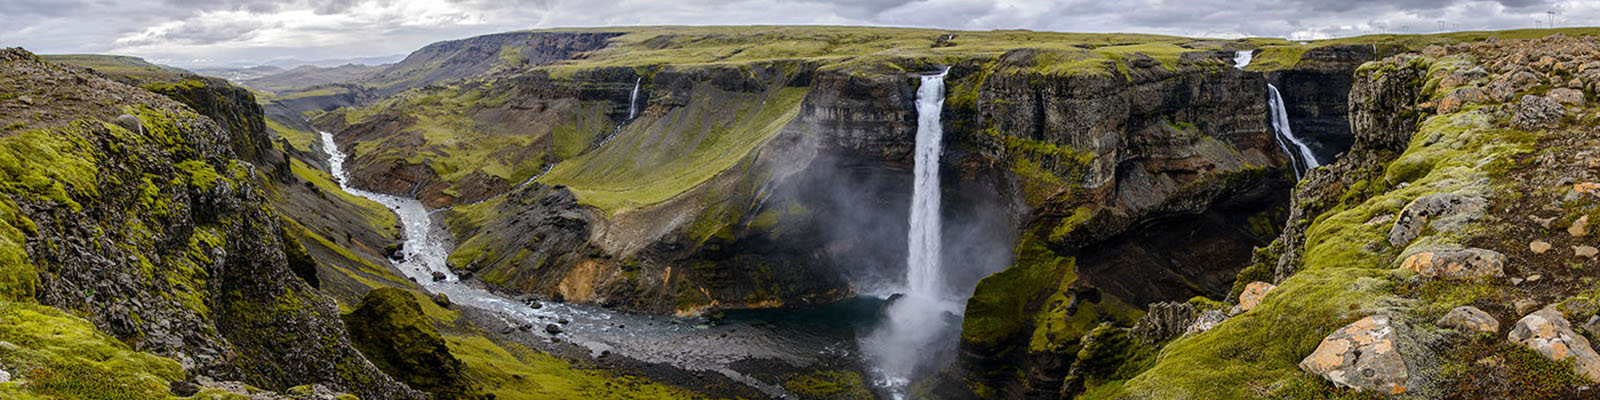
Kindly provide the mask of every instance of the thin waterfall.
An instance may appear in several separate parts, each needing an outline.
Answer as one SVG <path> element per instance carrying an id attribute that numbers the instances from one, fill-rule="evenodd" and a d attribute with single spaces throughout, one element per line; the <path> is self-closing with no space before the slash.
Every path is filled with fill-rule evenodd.
<path id="1" fill-rule="evenodd" d="M 1233 60 L 1236 68 L 1241 69 L 1245 68 L 1253 59 L 1253 50 L 1241 50 L 1236 52 L 1236 54 Z"/>
<path id="2" fill-rule="evenodd" d="M 1292 132 L 1287 114 L 1286 107 L 1278 90 L 1275 86 L 1268 84 L 1269 100 L 1269 106 L 1271 113 L 1271 121 L 1275 134 L 1281 147 L 1291 160 L 1291 167 L 1295 170 L 1297 181 L 1301 177 L 1303 172 L 1320 166 L 1312 150 Z M 1287 139 L 1299 152 L 1296 154 L 1282 141 Z"/>
<path id="3" fill-rule="evenodd" d="M 628 117 L 614 128 L 613 132 L 603 139 L 595 148 L 603 146 L 614 138 L 621 130 L 626 123 L 634 119 L 637 114 L 637 99 L 640 92 L 640 88 L 642 81 L 642 77 L 638 77 L 630 95 L 630 105 Z"/>
<path id="4" fill-rule="evenodd" d="M 942 132 L 940 115 L 944 101 L 944 80 L 947 70 L 938 74 L 922 76 L 916 99 L 918 118 L 914 160 L 914 181 L 909 223 L 906 286 L 904 293 L 889 306 L 885 323 L 868 337 L 864 347 L 876 362 L 881 385 L 899 392 L 908 384 L 912 375 L 936 345 L 935 341 L 947 330 L 944 314 L 959 314 L 959 305 L 944 290 L 942 281 L 939 159 L 942 148 Z"/>

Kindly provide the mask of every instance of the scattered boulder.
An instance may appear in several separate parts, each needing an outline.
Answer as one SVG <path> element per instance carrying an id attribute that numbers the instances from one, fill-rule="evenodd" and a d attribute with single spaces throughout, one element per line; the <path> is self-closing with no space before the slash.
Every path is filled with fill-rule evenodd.
<path id="1" fill-rule="evenodd" d="M 1469 306 L 1461 306 L 1453 309 L 1438 320 L 1435 325 L 1442 327 L 1491 333 L 1498 332 L 1500 325 L 1499 321 L 1485 312 L 1475 307 Z"/>
<path id="2" fill-rule="evenodd" d="M 1408 369 L 1402 357 L 1396 350 L 1397 333 L 1390 323 L 1389 317 L 1380 315 L 1367 317 L 1339 329 L 1323 339 L 1315 351 L 1298 364 L 1301 369 L 1321 376 L 1338 386 L 1350 388 L 1359 391 L 1370 391 L 1382 394 L 1400 394 L 1406 391 L 1405 384 L 1410 377 Z"/>
<path id="3" fill-rule="evenodd" d="M 1483 90 L 1477 87 L 1464 87 L 1453 91 L 1437 102 L 1437 111 L 1441 114 L 1445 114 L 1452 113 L 1459 110 L 1466 105 L 1481 102 L 1488 96 Z"/>
<path id="4" fill-rule="evenodd" d="M 0 383 L 5 383 L 10 381 L 11 377 L 10 373 L 0 368 Z"/>
<path id="5" fill-rule="evenodd" d="M 1184 334 L 1186 330 L 1197 318 L 1197 311 L 1193 304 L 1186 302 L 1162 302 L 1151 304 L 1147 313 L 1136 322 L 1131 330 L 1131 334 L 1145 344 L 1155 343 Z"/>
<path id="6" fill-rule="evenodd" d="M 1515 108 L 1515 115 L 1512 121 L 1513 127 L 1530 130 L 1545 128 L 1554 128 L 1558 126 L 1565 112 L 1561 105 L 1545 97 L 1533 95 L 1524 95 Z"/>
<path id="7" fill-rule="evenodd" d="M 1249 311 L 1258 305 L 1269 291 L 1275 288 L 1271 283 L 1257 281 L 1248 284 L 1241 293 L 1239 299 L 1239 306 L 1241 311 Z"/>
<path id="8" fill-rule="evenodd" d="M 1492 250 L 1476 248 L 1461 250 L 1420 252 L 1407 257 L 1402 264 L 1403 268 L 1418 272 L 1422 277 L 1449 280 L 1460 280 L 1504 276 L 1503 268 L 1505 256 Z"/>
<path id="9" fill-rule="evenodd" d="M 1539 84 L 1539 77 L 1526 69 L 1501 75 L 1490 82 L 1487 87 L 1490 97 L 1502 102 L 1511 100 L 1516 93 L 1532 88 Z"/>
<path id="10" fill-rule="evenodd" d="M 1452 193 L 1437 193 L 1420 197 L 1412 201 L 1402 210 L 1391 229 L 1388 238 L 1392 245 L 1399 246 L 1408 243 L 1414 239 L 1427 227 L 1429 220 L 1434 219 L 1484 207 L 1487 203 L 1484 199 L 1459 195 Z"/>
<path id="11" fill-rule="evenodd" d="M 555 324 L 548 324 L 545 328 L 546 332 L 552 335 L 556 335 L 562 333 L 563 329 L 559 326 Z"/>
<path id="12" fill-rule="evenodd" d="M 1186 329 L 1186 334 L 1194 334 L 1204 332 L 1214 328 L 1219 324 L 1228 319 L 1227 313 L 1221 310 L 1209 310 L 1200 313 L 1193 323 Z"/>
<path id="13" fill-rule="evenodd" d="M 1563 104 L 1582 106 L 1585 104 L 1584 94 L 1581 91 L 1569 88 L 1558 88 L 1550 91 L 1547 95 L 1550 99 L 1558 103 Z"/>
<path id="14" fill-rule="evenodd" d="M 431 273 L 432 281 L 437 282 L 445 280 L 447 277 L 445 274 L 439 271 L 434 271 Z"/>
<path id="15" fill-rule="evenodd" d="M 1575 220 L 1569 227 L 1567 230 L 1570 235 L 1576 237 L 1586 236 L 1589 232 L 1587 227 L 1588 221 L 1588 216 L 1584 215 Z"/>
<path id="16" fill-rule="evenodd" d="M 437 293 L 430 297 L 434 303 L 439 306 L 447 309 L 451 307 L 452 303 L 446 294 L 442 293 Z"/>
<path id="17" fill-rule="evenodd" d="M 1536 254 L 1542 254 L 1546 252 L 1552 248 L 1552 246 L 1549 242 L 1543 241 L 1534 241 L 1529 243 L 1529 250 Z"/>
<path id="18" fill-rule="evenodd" d="M 1600 357 L 1590 345 L 1588 340 L 1571 329 L 1570 324 L 1555 307 L 1547 307 L 1520 319 L 1508 335 L 1509 342 L 1526 347 L 1556 361 L 1570 361 L 1577 372 L 1592 381 L 1600 382 Z"/>
<path id="19" fill-rule="evenodd" d="M 1587 245 L 1573 246 L 1574 254 L 1579 257 L 1594 258 L 1600 254 L 1600 249 Z"/>

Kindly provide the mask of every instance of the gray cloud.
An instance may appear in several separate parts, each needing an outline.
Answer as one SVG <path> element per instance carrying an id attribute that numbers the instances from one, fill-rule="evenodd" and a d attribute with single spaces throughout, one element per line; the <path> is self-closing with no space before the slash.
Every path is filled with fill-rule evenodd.
<path id="1" fill-rule="evenodd" d="M 669 2 L 646 0 L 157 0 L 142 1 L 66 0 L 0 0 L 0 46 L 23 46 L 39 52 L 116 52 L 178 64 L 224 63 L 242 64 L 280 58 L 337 58 L 405 53 L 431 42 L 493 32 L 544 27 L 678 24 L 701 25 L 771 24 L 887 25 L 954 29 L 1026 29 L 1081 32 L 1135 32 L 1214 37 L 1265 36 L 1305 39 L 1387 32 L 1431 32 L 1441 25 L 1468 30 L 1525 28 L 1545 19 L 1545 10 L 1559 9 L 1558 25 L 1569 26 L 1600 20 L 1600 5 L 1591 0 L 1131 0 L 1112 2 L 1089 0 L 680 0 Z"/>

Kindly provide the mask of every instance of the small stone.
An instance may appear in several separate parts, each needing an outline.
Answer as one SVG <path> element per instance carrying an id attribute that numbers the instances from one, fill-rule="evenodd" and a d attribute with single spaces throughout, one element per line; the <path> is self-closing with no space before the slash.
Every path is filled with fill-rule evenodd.
<path id="1" fill-rule="evenodd" d="M 533 327 L 533 325 L 529 323 L 522 323 L 516 328 L 519 330 L 525 332 L 531 331 Z"/>
<path id="2" fill-rule="evenodd" d="M 562 333 L 562 328 L 555 324 L 548 324 L 545 328 L 546 332 L 552 335 L 556 335 Z"/>
<path id="3" fill-rule="evenodd" d="M 1186 329 L 1186 334 L 1194 334 L 1204 332 L 1214 328 L 1221 323 L 1228 319 L 1227 314 L 1220 310 L 1209 310 L 1200 313 L 1193 323 Z"/>
<path id="4" fill-rule="evenodd" d="M 1514 285 L 1520 285 L 1524 281 L 1522 278 L 1514 277 L 1510 279 L 1510 282 Z"/>
<path id="5" fill-rule="evenodd" d="M 1540 303 L 1532 299 L 1525 299 L 1514 300 L 1513 305 L 1518 314 L 1527 314 L 1537 309 L 1540 305 Z"/>
<path id="6" fill-rule="evenodd" d="M 432 281 L 437 282 L 445 280 L 448 277 L 443 273 L 438 271 L 434 271 L 431 273 Z"/>
<path id="7" fill-rule="evenodd" d="M 1527 347 L 1555 361 L 1570 361 L 1576 372 L 1592 381 L 1600 381 L 1600 357 L 1591 346 L 1587 339 L 1570 329 L 1570 324 L 1558 310 L 1553 307 L 1548 307 L 1523 317 L 1519 320 L 1508 335 L 1508 339 L 1511 343 Z"/>
<path id="8" fill-rule="evenodd" d="M 1584 182 L 1582 183 L 1578 183 L 1573 185 L 1573 190 L 1578 193 L 1583 194 L 1593 194 L 1597 191 L 1600 191 L 1600 183 L 1590 182 Z"/>
<path id="9" fill-rule="evenodd" d="M 1529 247 L 1532 252 L 1536 254 L 1542 254 L 1546 252 L 1552 248 L 1552 245 L 1550 243 L 1543 241 L 1534 241 L 1529 243 Z"/>
<path id="10" fill-rule="evenodd" d="M 1475 330 L 1480 332 L 1493 333 L 1497 332 L 1500 325 L 1499 321 L 1480 309 L 1470 306 L 1461 306 L 1453 309 L 1437 321 L 1435 325 L 1442 327 L 1469 330 Z"/>
<path id="11" fill-rule="evenodd" d="M 1449 280 L 1460 280 L 1503 276 L 1504 255 L 1491 250 L 1476 248 L 1472 249 L 1416 253 L 1406 258 L 1402 264 L 1403 268 L 1418 272 L 1422 277 Z"/>
<path id="12" fill-rule="evenodd" d="M 11 377 L 10 373 L 0 368 L 0 383 L 5 383 L 10 381 Z"/>
<path id="13" fill-rule="evenodd" d="M 557 323 L 564 325 L 569 324 L 569 320 L 567 318 L 561 317 L 562 318 L 558 318 Z"/>
<path id="14" fill-rule="evenodd" d="M 1540 217 L 1530 215 L 1529 218 L 1536 222 L 1543 228 L 1548 229 L 1552 227 L 1553 223 L 1558 217 L 1538 218 Z"/>
<path id="15" fill-rule="evenodd" d="M 1269 291 L 1276 287 L 1270 283 L 1257 281 L 1248 284 L 1241 293 L 1239 299 L 1239 306 L 1241 311 L 1248 311 L 1256 307 L 1264 298 Z"/>
<path id="16" fill-rule="evenodd" d="M 1600 249 L 1598 249 L 1592 246 L 1584 245 L 1574 246 L 1573 249 L 1576 256 L 1588 258 L 1594 258 L 1600 253 Z"/>
<path id="17" fill-rule="evenodd" d="M 1538 281 L 1542 279 L 1542 275 L 1536 274 L 1532 275 L 1531 275 L 1526 278 L 1526 282 L 1534 282 Z"/>
<path id="18" fill-rule="evenodd" d="M 1580 217 L 1571 224 L 1567 230 L 1570 235 L 1575 237 L 1579 237 L 1587 235 L 1589 231 L 1587 227 L 1588 221 L 1588 216 L 1585 215 Z"/>
<path id="19" fill-rule="evenodd" d="M 1383 394 L 1400 394 L 1406 391 L 1406 384 L 1409 379 L 1409 371 L 1402 357 L 1396 350 L 1397 332 L 1390 324 L 1390 317 L 1378 315 L 1364 318 L 1339 329 L 1323 339 L 1315 351 L 1298 364 L 1301 369 L 1323 377 L 1337 386 Z"/>

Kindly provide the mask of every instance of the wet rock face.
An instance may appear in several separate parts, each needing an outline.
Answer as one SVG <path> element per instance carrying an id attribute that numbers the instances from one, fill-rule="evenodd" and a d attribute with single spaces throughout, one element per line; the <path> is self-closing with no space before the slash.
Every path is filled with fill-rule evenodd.
<path id="1" fill-rule="evenodd" d="M 1460 280 L 1495 277 L 1503 277 L 1505 256 L 1492 250 L 1473 248 L 1462 250 L 1420 252 L 1407 257 L 1402 263 L 1402 267 L 1416 272 L 1423 277 L 1447 280 Z"/>
<path id="2" fill-rule="evenodd" d="M 1461 306 L 1453 309 L 1434 323 L 1439 326 L 1444 327 L 1490 333 L 1497 333 L 1501 323 L 1489 314 L 1475 307 L 1469 306 Z"/>
<path id="3" fill-rule="evenodd" d="M 1396 350 L 1397 333 L 1387 316 L 1372 316 L 1357 321 L 1339 329 L 1325 338 L 1313 353 L 1300 362 L 1299 367 L 1303 370 L 1323 377 L 1338 386 L 1388 395 L 1404 393 L 1410 376 L 1405 360 Z"/>
<path id="4" fill-rule="evenodd" d="M 1522 318 L 1514 326 L 1507 338 L 1513 343 L 1526 347 L 1554 360 L 1571 362 L 1576 372 L 1592 381 L 1600 381 L 1600 356 L 1590 345 L 1588 340 L 1572 330 L 1570 324 L 1557 309 L 1548 307 Z"/>

